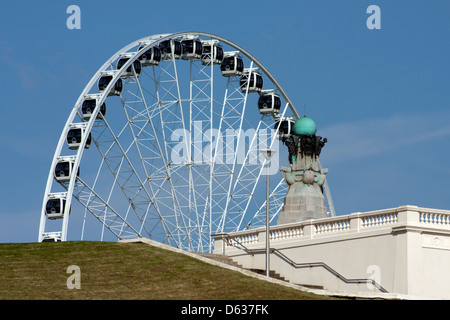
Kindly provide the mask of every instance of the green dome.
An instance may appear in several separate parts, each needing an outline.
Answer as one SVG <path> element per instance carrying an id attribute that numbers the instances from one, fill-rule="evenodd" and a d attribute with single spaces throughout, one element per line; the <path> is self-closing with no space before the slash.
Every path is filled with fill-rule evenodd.
<path id="1" fill-rule="evenodd" d="M 311 119 L 305 116 L 298 119 L 296 121 L 294 125 L 292 130 L 295 135 L 300 135 L 309 134 L 313 135 L 316 133 L 317 129 L 315 122 Z"/>

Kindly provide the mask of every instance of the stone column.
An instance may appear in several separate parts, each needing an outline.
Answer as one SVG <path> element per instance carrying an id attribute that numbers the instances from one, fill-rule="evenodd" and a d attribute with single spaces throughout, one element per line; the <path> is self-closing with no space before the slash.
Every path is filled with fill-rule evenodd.
<path id="1" fill-rule="evenodd" d="M 289 155 L 290 168 L 284 167 L 281 168 L 284 174 L 284 178 L 289 187 L 288 191 L 285 197 L 283 209 L 278 218 L 277 224 L 283 224 L 304 221 L 304 220 L 324 218 L 328 217 L 322 186 L 326 178 L 327 169 L 320 169 L 318 159 L 321 150 L 327 140 L 315 135 L 315 123 L 312 131 L 305 130 L 301 126 L 297 126 L 298 121 L 307 117 L 298 119 L 294 126 L 292 134 L 283 138 L 283 143 L 288 147 Z"/>

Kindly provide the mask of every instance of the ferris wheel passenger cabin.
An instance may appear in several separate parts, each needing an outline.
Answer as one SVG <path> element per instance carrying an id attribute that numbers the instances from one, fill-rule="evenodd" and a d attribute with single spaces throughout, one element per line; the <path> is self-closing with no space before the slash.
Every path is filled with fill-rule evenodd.
<path id="1" fill-rule="evenodd" d="M 186 38 L 188 39 L 184 39 L 181 41 L 182 49 L 182 58 L 185 59 L 200 59 L 202 55 L 203 51 L 203 47 L 201 42 L 199 39 L 191 38 Z"/>
<path id="2" fill-rule="evenodd" d="M 81 108 L 81 112 L 84 119 L 86 120 L 90 119 L 91 116 L 97 104 L 97 103 L 96 99 L 87 99 L 83 101 Z M 100 108 L 99 112 L 97 115 L 96 119 L 99 119 L 105 116 L 106 112 L 106 103 L 103 103 Z"/>
<path id="3" fill-rule="evenodd" d="M 273 92 L 267 93 L 263 92 L 260 96 L 258 100 L 258 107 L 261 114 L 275 114 L 279 112 L 281 108 L 281 100 L 279 96 Z"/>
<path id="4" fill-rule="evenodd" d="M 60 232 L 47 232 L 42 234 L 42 242 L 60 242 L 62 237 L 62 233 Z"/>
<path id="5" fill-rule="evenodd" d="M 142 68 L 141 63 L 139 59 L 136 59 L 126 70 L 122 75 L 121 77 L 124 78 L 131 78 L 137 76 L 139 76 L 142 70 Z M 117 70 L 120 70 L 123 66 L 129 59 L 129 57 L 124 57 L 119 59 L 116 66 Z"/>
<path id="6" fill-rule="evenodd" d="M 111 81 L 112 81 L 113 77 L 112 75 L 104 75 L 99 79 L 98 84 L 98 88 L 100 92 L 101 92 L 105 91 Z M 123 83 L 121 79 L 119 78 L 116 82 L 111 90 L 108 95 L 109 96 L 118 96 L 121 94 L 123 87 Z"/>
<path id="7" fill-rule="evenodd" d="M 160 43 L 159 48 L 161 51 L 161 55 L 162 53 L 161 59 L 164 60 L 179 59 L 182 53 L 182 47 L 180 41 L 179 41 L 175 39 L 170 39 L 164 41 Z"/>
<path id="8" fill-rule="evenodd" d="M 85 129 L 81 127 L 76 127 L 72 128 L 68 131 L 66 140 L 69 147 L 69 149 L 77 149 L 81 146 L 81 142 L 85 133 Z M 90 132 L 86 140 L 85 149 L 89 149 L 89 147 L 91 143 L 91 134 Z"/>
<path id="9" fill-rule="evenodd" d="M 240 80 L 240 87 L 243 92 L 246 92 L 248 88 L 248 92 L 259 92 L 262 90 L 263 84 L 263 79 L 261 75 L 258 72 L 249 70 L 244 70 L 244 72 L 241 77 Z"/>
<path id="10" fill-rule="evenodd" d="M 148 49 L 139 57 L 141 64 L 141 66 L 145 67 L 146 66 L 154 66 L 159 65 L 160 61 L 161 61 L 162 55 L 161 50 L 157 47 L 155 46 Z M 140 48 L 137 50 L 141 50 L 145 45 L 146 44 L 141 44 Z"/>
<path id="11" fill-rule="evenodd" d="M 282 140 L 282 139 L 286 138 L 292 134 L 292 130 L 294 123 L 295 123 L 293 119 L 289 117 L 279 119 L 275 121 L 274 130 L 277 131 L 278 129 L 277 138 Z"/>
<path id="12" fill-rule="evenodd" d="M 211 65 L 211 60 L 213 64 L 221 64 L 222 61 L 224 57 L 224 53 L 222 48 L 217 40 L 212 40 L 210 41 L 204 41 L 203 44 L 203 51 L 201 56 L 201 60 L 203 65 Z"/>
<path id="13" fill-rule="evenodd" d="M 242 59 L 239 55 L 239 53 L 233 52 L 228 52 L 226 53 L 225 54 L 220 67 L 223 76 L 233 76 L 242 75 L 242 74 L 244 70 L 244 63 Z"/>
<path id="14" fill-rule="evenodd" d="M 66 202 L 66 196 L 64 193 L 60 194 L 55 193 L 53 194 L 49 194 L 49 198 L 46 204 L 46 214 L 49 219 L 58 219 L 63 218 Z"/>
<path id="15" fill-rule="evenodd" d="M 57 181 L 61 182 L 65 182 L 70 181 L 70 178 L 73 170 L 74 164 L 74 159 L 62 159 L 56 164 L 54 172 L 54 177 Z M 77 172 L 77 176 L 81 175 L 80 174 L 80 168 L 78 168 Z"/>

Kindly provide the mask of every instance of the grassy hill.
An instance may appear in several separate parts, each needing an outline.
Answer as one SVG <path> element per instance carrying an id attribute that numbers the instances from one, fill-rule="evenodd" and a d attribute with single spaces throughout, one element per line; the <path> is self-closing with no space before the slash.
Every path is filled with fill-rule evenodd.
<path id="1" fill-rule="evenodd" d="M 97 242 L 61 242 L 59 243 L 10 243 L 0 244 L 0 299 L 60 299 L 64 300 L 83 299 L 151 299 L 174 300 L 180 299 L 231 300 L 266 300 L 329 299 L 329 297 L 316 295 L 250 277 L 235 271 L 212 265 L 188 256 L 141 243 Z M 81 276 L 81 289 L 68 289 L 66 283 L 70 274 L 66 269 L 73 264 L 79 267 Z"/>

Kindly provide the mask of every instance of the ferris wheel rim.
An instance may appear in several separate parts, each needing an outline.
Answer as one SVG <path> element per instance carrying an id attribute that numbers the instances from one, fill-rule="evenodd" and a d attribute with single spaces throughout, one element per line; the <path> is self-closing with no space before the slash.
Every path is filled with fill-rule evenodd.
<path id="1" fill-rule="evenodd" d="M 204 37 L 220 41 L 236 49 L 244 55 L 262 71 L 269 79 L 283 97 L 295 116 L 299 117 L 298 113 L 291 101 L 281 86 L 263 64 L 247 51 L 235 43 L 218 35 L 202 32 L 188 31 L 190 32 L 184 32 L 161 34 L 144 37 L 128 44 L 111 56 L 97 71 L 92 77 L 78 98 L 67 120 L 54 154 L 46 188 L 45 195 L 49 195 L 51 185 L 53 181 L 53 169 L 60 156 L 62 148 L 64 144 L 69 125 L 73 122 L 80 108 L 82 102 L 89 96 L 89 92 L 99 79 L 103 73 L 107 73 L 113 76 L 108 86 L 104 91 L 97 94 L 97 102 L 99 105 L 103 104 L 108 96 L 108 94 L 114 84 L 132 63 L 140 57 L 137 50 L 119 70 L 107 70 L 122 54 L 126 53 L 131 49 L 142 43 L 146 43 L 144 47 L 140 48 L 144 51 L 158 45 L 165 40 L 174 39 L 185 36 L 191 35 Z M 82 157 L 86 145 L 87 135 L 82 140 L 73 164 L 75 169 L 79 168 Z M 76 170 L 72 171 L 67 192 L 71 195 L 67 198 L 70 207 L 74 185 L 76 181 Z M 96 108 L 86 126 L 86 131 L 90 132 L 96 117 L 100 111 Z M 42 241 L 42 230 L 39 231 L 39 241 Z M 41 220 L 46 217 L 42 214 Z M 46 201 L 44 195 L 44 202 Z"/>

